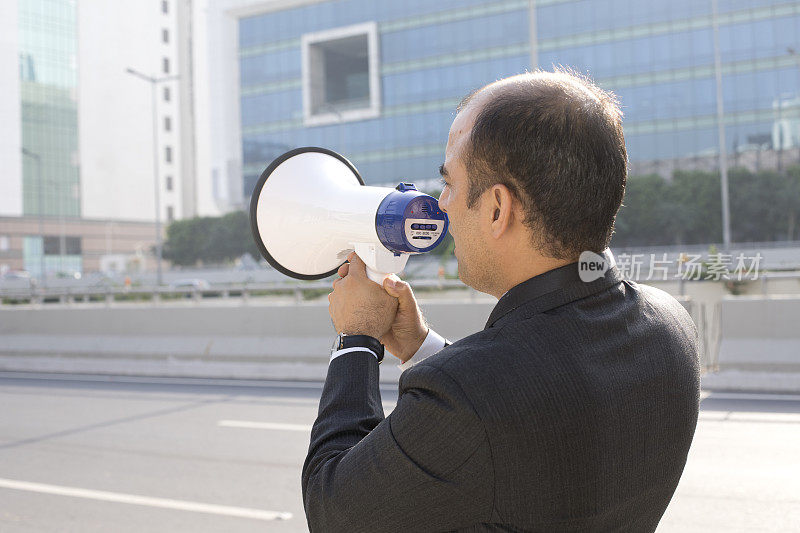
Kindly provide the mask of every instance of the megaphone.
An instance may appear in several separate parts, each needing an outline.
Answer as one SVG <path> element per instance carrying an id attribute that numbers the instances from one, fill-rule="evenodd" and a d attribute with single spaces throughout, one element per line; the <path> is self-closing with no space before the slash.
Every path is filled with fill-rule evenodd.
<path id="1" fill-rule="evenodd" d="M 401 183 L 396 188 L 366 186 L 358 171 L 345 157 L 331 150 L 315 147 L 305 147 L 292 150 L 278 157 L 264 170 L 256 184 L 250 203 L 250 220 L 253 236 L 262 255 L 276 270 L 295 279 L 314 280 L 334 275 L 353 250 L 365 262 L 368 278 L 380 284 L 389 275 L 403 270 L 410 255 L 431 251 L 445 238 L 449 218 L 440 210 L 437 199 L 417 191 L 413 184 Z"/>

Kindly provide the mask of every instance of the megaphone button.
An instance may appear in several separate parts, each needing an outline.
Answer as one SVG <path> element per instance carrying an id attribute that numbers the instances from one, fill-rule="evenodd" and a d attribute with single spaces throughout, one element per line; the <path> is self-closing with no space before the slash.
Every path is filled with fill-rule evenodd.
<path id="1" fill-rule="evenodd" d="M 415 184 L 411 183 L 406 183 L 404 182 L 397 185 L 396 190 L 401 191 L 399 192 L 413 191 L 417 191 Z"/>

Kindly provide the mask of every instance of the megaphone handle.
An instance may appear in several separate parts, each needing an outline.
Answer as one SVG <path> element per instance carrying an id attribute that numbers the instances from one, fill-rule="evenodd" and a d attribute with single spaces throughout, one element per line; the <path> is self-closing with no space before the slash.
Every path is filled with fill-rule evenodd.
<path id="1" fill-rule="evenodd" d="M 387 273 L 379 272 L 367 266 L 366 269 L 366 273 L 368 278 L 381 286 L 383 283 L 384 279 L 391 275 L 391 273 Z"/>

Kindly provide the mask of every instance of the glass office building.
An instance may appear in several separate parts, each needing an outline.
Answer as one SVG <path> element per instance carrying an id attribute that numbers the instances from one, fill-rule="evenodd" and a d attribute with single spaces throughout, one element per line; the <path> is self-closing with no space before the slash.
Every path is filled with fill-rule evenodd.
<path id="1" fill-rule="evenodd" d="M 240 93 L 244 172 L 244 195 L 247 199 L 259 174 L 274 157 L 291 148 L 313 144 L 342 152 L 359 168 L 367 183 L 435 180 L 456 105 L 465 94 L 495 79 L 523 72 L 535 65 L 548 69 L 560 64 L 584 73 L 619 96 L 623 107 L 629 155 L 634 170 L 669 161 L 674 169 L 716 161 L 718 149 L 715 49 L 719 51 L 726 145 L 733 158 L 753 152 L 790 150 L 798 145 L 798 82 L 800 78 L 800 2 L 776 0 L 721 0 L 715 13 L 709 0 L 442 0 L 436 1 L 334 0 L 244 17 L 239 20 Z M 714 27 L 718 27 L 718 44 L 715 48 Z"/>
<path id="2" fill-rule="evenodd" d="M 78 149 L 77 87 L 77 29 L 75 0 L 19 0 L 18 7 L 21 131 L 23 154 L 23 215 L 63 218 L 80 216 L 80 199 Z M 25 269 L 38 276 L 43 265 L 46 270 L 82 271 L 80 238 L 58 236 L 25 236 L 23 253 Z"/>

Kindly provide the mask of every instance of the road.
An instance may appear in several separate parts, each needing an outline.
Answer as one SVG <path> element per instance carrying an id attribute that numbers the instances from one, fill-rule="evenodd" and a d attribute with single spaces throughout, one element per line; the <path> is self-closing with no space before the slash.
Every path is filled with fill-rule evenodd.
<path id="1" fill-rule="evenodd" d="M 77 376 L 0 373 L 0 531 L 6 532 L 242 532 L 307 532 L 300 497 L 300 470 L 307 448 L 310 425 L 315 417 L 321 384 Z M 709 532 L 798 531 L 800 515 L 800 397 L 714 393 L 704 398 L 698 430 L 682 480 L 658 532 Z M 396 400 L 396 391 L 387 388 L 382 394 L 387 414 Z"/>

